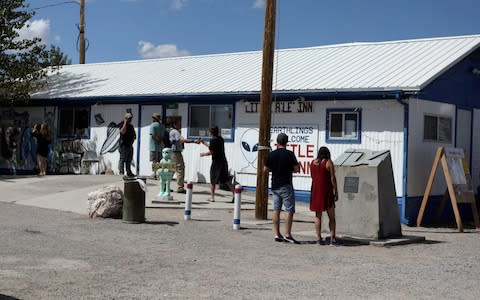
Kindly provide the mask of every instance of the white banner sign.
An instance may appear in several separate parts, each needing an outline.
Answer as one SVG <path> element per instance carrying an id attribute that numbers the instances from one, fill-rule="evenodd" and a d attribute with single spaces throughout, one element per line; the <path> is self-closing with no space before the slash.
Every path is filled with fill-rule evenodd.
<path id="1" fill-rule="evenodd" d="M 287 149 L 292 151 L 295 155 L 300 165 L 300 175 L 306 176 L 310 176 L 310 163 L 317 156 L 318 142 L 318 125 L 276 125 L 271 127 L 271 145 L 272 151 L 276 149 L 276 139 L 278 134 L 283 132 L 287 134 L 289 138 Z M 256 174 L 257 170 L 258 144 L 259 133 L 258 128 L 252 128 L 254 125 L 241 125 L 237 129 L 237 133 L 240 138 L 238 144 L 241 154 L 235 160 L 235 168 L 237 172 Z"/>

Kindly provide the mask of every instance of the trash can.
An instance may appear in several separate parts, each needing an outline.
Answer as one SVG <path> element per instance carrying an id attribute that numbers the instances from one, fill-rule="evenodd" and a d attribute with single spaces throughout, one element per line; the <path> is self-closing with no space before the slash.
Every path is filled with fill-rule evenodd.
<path id="1" fill-rule="evenodd" d="M 124 179 L 124 193 L 123 206 L 122 219 L 124 223 L 141 223 L 145 222 L 145 195 L 146 177 L 138 178 L 128 178 Z"/>

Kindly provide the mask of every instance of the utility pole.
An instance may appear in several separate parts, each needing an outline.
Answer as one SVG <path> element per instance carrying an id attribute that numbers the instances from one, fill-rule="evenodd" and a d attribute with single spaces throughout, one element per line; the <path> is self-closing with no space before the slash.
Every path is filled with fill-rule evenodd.
<path id="1" fill-rule="evenodd" d="M 272 97 L 273 66 L 274 58 L 274 45 L 275 29 L 276 7 L 276 0 L 267 0 L 266 5 L 264 31 L 263 60 L 262 69 L 262 77 L 260 101 L 259 128 L 259 143 L 256 194 L 256 208 L 255 215 L 257 219 L 267 220 L 268 202 L 268 174 L 263 171 L 266 158 L 269 152 L 270 146 L 271 115 Z"/>
<path id="2" fill-rule="evenodd" d="M 85 64 L 85 25 L 84 21 L 85 13 L 85 0 L 80 0 L 80 14 L 79 35 L 79 63 L 81 64 Z"/>

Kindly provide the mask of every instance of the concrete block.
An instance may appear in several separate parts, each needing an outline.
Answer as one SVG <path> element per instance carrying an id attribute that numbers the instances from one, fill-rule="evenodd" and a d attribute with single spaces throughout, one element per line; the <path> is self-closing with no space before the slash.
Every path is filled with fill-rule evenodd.
<path id="1" fill-rule="evenodd" d="M 373 239 L 381 239 L 402 236 L 395 187 L 390 151 L 373 151 L 365 149 L 349 149 L 334 161 L 336 171 L 339 199 L 336 203 L 337 233 Z M 328 230 L 328 226 L 321 226 Z"/>

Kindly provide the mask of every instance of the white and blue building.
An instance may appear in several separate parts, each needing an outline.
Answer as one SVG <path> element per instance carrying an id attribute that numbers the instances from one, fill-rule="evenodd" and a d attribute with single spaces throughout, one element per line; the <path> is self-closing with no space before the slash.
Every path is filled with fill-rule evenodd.
<path id="1" fill-rule="evenodd" d="M 390 150 L 401 222 L 414 224 L 437 148 L 443 146 L 463 148 L 471 171 L 474 191 L 480 184 L 480 35 L 447 37 L 368 43 L 356 43 L 293 49 L 275 50 L 274 68 L 271 136 L 273 141 L 279 132 L 286 132 L 290 137 L 290 147 L 300 160 L 302 172 L 294 176 L 294 185 L 299 198 L 308 199 L 311 182 L 308 167 L 320 146 L 328 146 L 334 159 L 350 148 Z M 151 175 L 148 150 L 149 128 L 152 113 L 160 112 L 165 120 L 181 119 L 183 135 L 191 139 L 207 138 L 207 128 L 218 125 L 226 142 L 226 153 L 231 170 L 243 186 L 256 188 L 256 144 L 258 140 L 262 57 L 262 51 L 247 52 L 64 66 L 60 71 L 51 74 L 45 89 L 33 94 L 28 106 L 1 107 L 0 122 L 2 126 L 2 154 L 0 166 L 4 172 L 31 172 L 35 166 L 28 128 L 38 122 L 49 122 L 56 133 L 51 160 L 52 169 L 62 157 L 66 140 L 80 143 L 82 149 L 99 157 L 101 173 L 107 170 L 117 174 L 118 153 L 117 148 L 118 130 L 115 126 L 127 111 L 132 112 L 138 138 L 135 146 L 135 168 L 140 175 Z M 208 182 L 210 158 L 200 158 L 199 153 L 204 150 L 202 145 L 187 144 L 184 153 L 186 164 L 186 179 L 196 182 Z M 432 191 L 433 198 L 438 198 L 445 192 L 446 184 L 438 175 Z"/>

